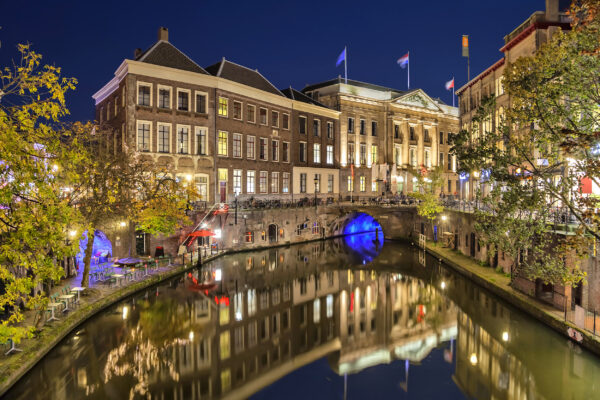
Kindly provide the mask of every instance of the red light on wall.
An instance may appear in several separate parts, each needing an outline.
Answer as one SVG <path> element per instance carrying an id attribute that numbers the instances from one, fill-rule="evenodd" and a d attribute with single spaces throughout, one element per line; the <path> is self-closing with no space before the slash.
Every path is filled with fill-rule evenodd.
<path id="1" fill-rule="evenodd" d="M 354 306 L 354 294 L 353 292 L 350 296 L 350 311 L 353 312 Z"/>

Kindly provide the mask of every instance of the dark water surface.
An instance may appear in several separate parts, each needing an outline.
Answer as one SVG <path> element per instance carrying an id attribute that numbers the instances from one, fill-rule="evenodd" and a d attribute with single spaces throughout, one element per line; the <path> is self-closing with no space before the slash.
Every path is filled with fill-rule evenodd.
<path id="1" fill-rule="evenodd" d="M 224 398 L 282 399 L 352 399 L 600 399 L 600 360 L 449 270 L 435 260 L 406 245 L 375 239 L 375 233 L 222 257 L 197 270 L 136 295 L 89 320 L 58 345 L 5 396 L 9 399 L 201 399 Z"/>

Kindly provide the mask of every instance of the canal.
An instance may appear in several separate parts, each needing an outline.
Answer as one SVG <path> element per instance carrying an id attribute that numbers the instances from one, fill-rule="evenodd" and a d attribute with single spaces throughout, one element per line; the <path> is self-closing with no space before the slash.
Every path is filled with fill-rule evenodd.
<path id="1" fill-rule="evenodd" d="M 373 233 L 226 256 L 130 298 L 97 315 L 68 336 L 7 393 L 7 399 L 202 399 L 225 398 L 277 399 L 561 399 L 591 399 L 600 397 L 600 360 L 445 267 L 435 259 L 406 244 L 385 241 Z"/>

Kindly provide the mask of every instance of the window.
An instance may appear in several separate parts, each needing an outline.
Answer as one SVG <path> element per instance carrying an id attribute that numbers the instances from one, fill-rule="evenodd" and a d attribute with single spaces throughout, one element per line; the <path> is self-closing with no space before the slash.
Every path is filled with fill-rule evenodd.
<path id="1" fill-rule="evenodd" d="M 250 231 L 246 231 L 244 236 L 246 244 L 247 243 L 253 243 L 254 241 L 254 232 Z M 252 260 L 252 258 L 251 258 L 248 260 Z M 250 304 L 247 305 L 250 307 Z"/>
<path id="2" fill-rule="evenodd" d="M 138 99 L 137 104 L 143 106 L 148 106 L 148 107 L 152 105 L 151 100 L 151 85 L 149 84 L 143 84 L 138 82 Z"/>
<path id="3" fill-rule="evenodd" d="M 170 126 L 158 123 L 158 152 L 163 153 L 170 153 Z"/>
<path id="4" fill-rule="evenodd" d="M 290 174 L 285 172 L 284 171 L 282 178 L 282 193 L 289 193 Z"/>
<path id="5" fill-rule="evenodd" d="M 439 144 L 444 144 L 444 133 L 440 131 L 439 134 Z"/>
<path id="6" fill-rule="evenodd" d="M 255 171 L 247 171 L 247 193 L 255 193 Z"/>
<path id="7" fill-rule="evenodd" d="M 279 141 L 277 140 L 273 140 L 271 141 L 272 147 L 271 145 L 272 153 L 272 161 L 279 161 Z"/>
<path id="8" fill-rule="evenodd" d="M 306 193 L 306 183 L 307 177 L 306 173 L 301 173 L 300 176 L 300 192 L 302 193 Z"/>
<path id="9" fill-rule="evenodd" d="M 319 137 L 320 135 L 320 121 L 316 119 L 314 119 L 313 122 L 313 134 L 315 137 Z"/>
<path id="10" fill-rule="evenodd" d="M 331 122 L 327 122 L 327 138 L 329 139 L 333 139 L 333 123 Z"/>
<path id="11" fill-rule="evenodd" d="M 242 118 L 242 103 L 238 101 L 234 101 L 233 104 L 233 118 L 236 119 L 241 120 Z"/>
<path id="12" fill-rule="evenodd" d="M 320 322 L 320 299 L 315 299 L 313 303 L 313 321 L 316 325 L 317 324 Z"/>
<path id="13" fill-rule="evenodd" d="M 430 152 L 429 150 L 425 150 L 424 155 L 424 163 L 425 167 L 429 168 L 431 166 L 430 163 L 431 163 L 430 158 Z"/>
<path id="14" fill-rule="evenodd" d="M 185 126 L 178 126 L 177 137 L 177 152 L 180 154 L 188 154 L 189 152 L 189 127 Z"/>
<path id="15" fill-rule="evenodd" d="M 234 334 L 234 348 L 236 353 L 240 353 L 244 348 L 244 326 L 240 326 L 235 329 Z M 241 304 L 241 299 L 240 302 Z M 241 315 L 241 310 L 240 313 Z"/>
<path id="16" fill-rule="evenodd" d="M 272 121 L 271 122 L 271 126 L 277 128 L 279 127 L 279 112 L 275 111 L 272 111 L 271 113 L 271 117 Z"/>
<path id="17" fill-rule="evenodd" d="M 372 192 L 373 192 L 377 193 L 379 188 L 378 182 L 375 180 L 373 180 L 372 183 L 372 190 L 371 188 Z"/>
<path id="18" fill-rule="evenodd" d="M 359 189 L 361 192 L 365 192 L 366 190 L 366 180 L 365 176 L 360 176 L 359 181 Z"/>
<path id="19" fill-rule="evenodd" d="M 268 158 L 267 153 L 268 155 L 268 147 L 267 149 L 268 143 L 268 139 L 264 138 L 259 138 L 259 159 L 261 160 L 265 160 L 265 162 Z"/>
<path id="20" fill-rule="evenodd" d="M 228 154 L 228 133 L 224 131 L 219 131 L 218 134 L 218 155 L 221 156 L 227 156 Z"/>
<path id="21" fill-rule="evenodd" d="M 453 155 L 449 154 L 447 156 L 447 165 L 448 169 L 450 169 L 452 165 L 452 156 Z"/>
<path id="22" fill-rule="evenodd" d="M 229 331 L 226 331 L 221 333 L 220 338 L 220 359 L 223 360 L 229 358 L 230 354 L 230 335 Z"/>
<path id="23" fill-rule="evenodd" d="M 241 148 L 242 144 L 242 135 L 237 133 L 233 133 L 233 139 L 232 156 L 235 158 L 241 158 L 242 156 L 242 152 Z"/>
<path id="24" fill-rule="evenodd" d="M 424 141 L 426 142 L 430 142 L 429 130 L 428 129 L 424 129 Z"/>
<path id="25" fill-rule="evenodd" d="M 207 128 L 201 127 L 196 127 L 196 138 L 197 154 L 200 155 L 207 155 L 207 144 L 208 146 L 207 139 Z"/>
<path id="26" fill-rule="evenodd" d="M 416 140 L 415 135 L 415 130 L 413 126 L 410 126 L 409 129 L 409 137 L 411 141 L 412 141 Z"/>
<path id="27" fill-rule="evenodd" d="M 377 123 L 376 121 L 372 121 L 372 125 L 371 130 L 372 132 L 372 136 L 377 136 Z"/>
<path id="28" fill-rule="evenodd" d="M 397 145 L 394 148 L 394 160 L 395 164 L 399 167 L 402 163 L 401 154 L 401 147 Z"/>
<path id="29" fill-rule="evenodd" d="M 282 128 L 288 130 L 289 130 L 289 114 L 284 113 L 283 115 L 282 113 Z"/>
<path id="30" fill-rule="evenodd" d="M 360 122 L 360 135 L 365 135 L 366 133 L 366 123 L 364 119 L 361 119 Z"/>
<path id="31" fill-rule="evenodd" d="M 417 167 L 417 163 L 416 150 L 415 148 L 411 148 L 410 151 L 410 162 L 411 166 L 415 168 Z"/>
<path id="32" fill-rule="evenodd" d="M 400 126 L 398 125 L 394 125 L 394 137 L 395 139 L 399 139 L 400 137 Z"/>
<path id="33" fill-rule="evenodd" d="M 443 167 L 444 163 L 444 155 L 445 154 L 441 153 L 439 155 L 439 166 L 442 167 Z"/>
<path id="34" fill-rule="evenodd" d="M 196 189 L 199 195 L 199 199 L 202 200 L 208 200 L 208 176 L 206 175 L 197 175 L 195 178 Z"/>
<path id="35" fill-rule="evenodd" d="M 137 151 L 147 152 L 151 151 L 150 150 L 150 138 L 151 122 L 146 122 L 138 121 L 137 126 Z"/>
<path id="36" fill-rule="evenodd" d="M 289 153 L 290 147 L 288 142 L 283 142 L 282 145 L 282 161 L 285 162 L 289 162 Z"/>
<path id="37" fill-rule="evenodd" d="M 219 97 L 218 108 L 218 115 L 221 116 L 227 117 L 228 115 L 228 100 L 227 98 Z"/>
<path id="38" fill-rule="evenodd" d="M 307 143 L 305 142 L 300 142 L 299 151 L 299 158 L 300 162 L 306 162 L 307 160 Z"/>
<path id="39" fill-rule="evenodd" d="M 248 325 L 248 347 L 251 347 L 257 344 L 257 322 L 255 321 Z"/>
<path id="40" fill-rule="evenodd" d="M 235 169 L 233 171 L 233 188 L 234 194 L 240 194 L 241 192 L 242 171 L 243 170 Z"/>
<path id="41" fill-rule="evenodd" d="M 326 314 L 327 318 L 332 318 L 333 316 L 333 294 L 332 296 L 331 294 L 326 297 Z"/>
<path id="42" fill-rule="evenodd" d="M 260 193 L 267 193 L 267 188 L 268 172 L 266 171 L 260 171 L 259 178 L 259 187 Z"/>
<path id="43" fill-rule="evenodd" d="M 355 149 L 355 145 L 353 142 L 349 142 L 348 145 L 348 164 L 352 164 L 355 163 L 356 159 Z"/>
<path id="44" fill-rule="evenodd" d="M 207 95 L 203 93 L 196 93 L 196 112 L 199 113 L 205 114 L 207 112 L 206 107 L 206 103 Z"/>
<path id="45" fill-rule="evenodd" d="M 333 164 L 334 156 L 334 146 L 332 145 L 327 145 L 326 150 L 326 163 L 330 165 Z"/>
<path id="46" fill-rule="evenodd" d="M 321 175 L 319 174 L 315 174 L 314 177 L 314 192 L 316 193 L 320 193 L 321 191 L 320 185 L 321 179 Z"/>
<path id="47" fill-rule="evenodd" d="M 255 159 L 255 149 L 256 145 L 254 136 L 247 136 L 246 140 L 247 142 L 247 152 L 246 157 L 249 159 Z"/>
<path id="48" fill-rule="evenodd" d="M 350 117 L 348 119 L 348 123 L 347 132 L 350 133 L 354 133 L 354 118 Z"/>
<path id="49" fill-rule="evenodd" d="M 378 146 L 376 145 L 372 145 L 371 148 L 371 163 L 373 164 L 377 164 L 378 162 Z"/>
<path id="50" fill-rule="evenodd" d="M 334 189 L 334 175 L 332 174 L 328 174 L 328 183 L 327 192 L 329 193 L 333 193 Z"/>
<path id="51" fill-rule="evenodd" d="M 306 134 L 307 125 L 307 121 L 306 117 L 302 116 L 300 116 L 299 119 L 299 130 L 300 134 Z"/>
<path id="52" fill-rule="evenodd" d="M 182 91 L 178 90 L 178 104 L 177 109 L 180 111 L 189 111 L 189 92 L 187 91 Z"/>
<path id="53" fill-rule="evenodd" d="M 353 192 L 354 186 L 353 178 L 352 176 L 348 176 L 347 179 L 347 191 L 349 192 Z"/>
<path id="54" fill-rule="evenodd" d="M 265 108 L 260 108 L 259 113 L 259 123 L 262 125 L 267 125 L 267 109 Z"/>
<path id="55" fill-rule="evenodd" d="M 272 172 L 271 175 L 271 193 L 278 193 L 279 191 L 279 172 Z"/>
<path id="56" fill-rule="evenodd" d="M 452 180 L 449 179 L 448 182 L 448 193 L 452 193 Z"/>
<path id="57" fill-rule="evenodd" d="M 320 148 L 320 144 L 315 143 L 314 145 L 313 143 L 313 162 L 315 163 L 319 163 L 321 162 L 320 158 L 321 152 Z"/>
<path id="58" fill-rule="evenodd" d="M 360 144 L 360 156 L 359 165 L 366 165 L 367 161 L 367 155 L 366 144 Z"/>
<path id="59" fill-rule="evenodd" d="M 159 87 L 158 92 L 158 107 L 166 109 L 171 108 L 170 95 L 171 91 L 169 88 L 165 88 Z"/>
<path id="60" fill-rule="evenodd" d="M 257 122 L 256 121 L 255 116 L 256 118 L 255 111 L 256 107 L 253 105 L 248 104 L 247 107 L 247 118 L 248 122 L 253 123 Z"/>

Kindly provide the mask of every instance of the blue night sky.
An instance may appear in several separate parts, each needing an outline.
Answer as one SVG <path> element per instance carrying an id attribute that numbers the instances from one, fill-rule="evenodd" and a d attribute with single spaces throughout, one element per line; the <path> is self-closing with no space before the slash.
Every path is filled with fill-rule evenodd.
<path id="1" fill-rule="evenodd" d="M 16 56 L 16 44 L 26 42 L 32 43 L 35 50 L 43 54 L 45 62 L 61 66 L 65 75 L 79 79 L 78 89 L 68 97 L 73 119 L 86 120 L 93 116 L 92 94 L 110 79 L 124 58 L 132 58 L 135 47 L 146 49 L 156 41 L 158 26 L 169 27 L 169 41 L 203 67 L 215 63 L 223 57 L 251 68 L 256 68 L 279 88 L 291 86 L 301 90 L 306 84 L 329 79 L 343 73 L 343 66 L 335 68 L 335 62 L 344 46 L 348 46 L 348 74 L 349 78 L 406 90 L 407 72 L 395 64 L 398 58 L 410 50 L 411 88 L 421 87 L 432 96 L 451 104 L 451 94 L 444 89 L 444 82 L 455 76 L 457 89 L 466 82 L 466 61 L 460 54 L 461 34 L 470 34 L 472 76 L 476 75 L 501 57 L 502 38 L 536 10 L 544 10 L 544 0 L 506 0 L 501 2 L 477 0 L 381 1 L 223 1 L 151 1 L 137 2 L 115 1 L 58 1 L 5 1 L 0 16 L 0 66 L 7 66 Z"/>

